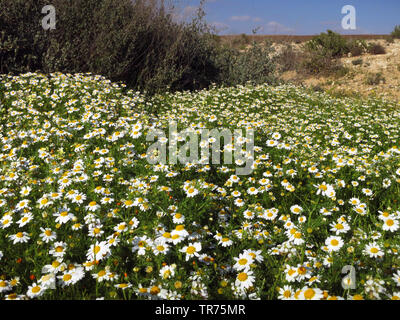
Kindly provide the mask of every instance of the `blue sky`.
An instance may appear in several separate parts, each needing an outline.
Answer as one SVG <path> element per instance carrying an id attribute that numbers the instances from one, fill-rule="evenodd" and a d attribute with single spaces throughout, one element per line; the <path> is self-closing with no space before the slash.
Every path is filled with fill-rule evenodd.
<path id="1" fill-rule="evenodd" d="M 220 34 L 251 34 L 253 29 L 259 28 L 258 34 L 276 34 L 309 35 L 318 34 L 329 29 L 344 34 L 354 33 L 359 34 L 387 34 L 393 31 L 395 25 L 400 25 L 400 0 L 349 0 L 345 1 L 337 0 L 248 0 L 206 0 L 205 8 L 206 12 L 206 20 L 211 24 L 215 25 Z M 344 5 L 352 5 L 356 10 L 356 30 L 344 30 L 341 25 L 344 16 L 341 12 Z M 182 10 L 182 15 L 189 16 L 199 4 L 199 0 L 178 0 L 178 5 Z"/>

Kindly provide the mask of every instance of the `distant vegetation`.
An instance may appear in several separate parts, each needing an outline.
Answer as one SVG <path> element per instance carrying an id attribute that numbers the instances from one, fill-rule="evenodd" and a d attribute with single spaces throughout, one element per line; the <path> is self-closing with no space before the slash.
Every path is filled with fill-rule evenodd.
<path id="1" fill-rule="evenodd" d="M 383 46 L 377 43 L 367 44 L 364 39 L 347 38 L 330 30 L 325 33 L 321 33 L 305 43 L 301 52 L 294 52 L 291 45 L 287 45 L 278 56 L 277 61 L 278 61 L 282 71 L 293 70 L 295 69 L 301 73 L 312 74 L 335 74 L 342 75 L 347 73 L 346 69 L 341 63 L 339 58 L 349 55 L 354 57 L 359 56 L 365 53 L 374 54 L 385 54 L 386 50 Z"/>
<path id="2" fill-rule="evenodd" d="M 396 25 L 398 26 L 395 26 L 394 30 L 391 34 L 392 37 L 395 38 L 400 39 L 400 25 Z"/>

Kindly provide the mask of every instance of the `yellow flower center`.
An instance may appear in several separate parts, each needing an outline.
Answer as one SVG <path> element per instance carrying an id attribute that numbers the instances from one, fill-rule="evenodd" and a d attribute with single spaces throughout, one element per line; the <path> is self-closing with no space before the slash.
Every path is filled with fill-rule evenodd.
<path id="1" fill-rule="evenodd" d="M 247 273 L 243 272 L 241 273 L 239 273 L 237 277 L 238 280 L 242 282 L 247 280 L 248 278 L 248 277 Z"/>
<path id="2" fill-rule="evenodd" d="M 36 286 L 32 288 L 32 292 L 34 293 L 38 293 L 41 289 L 40 286 Z"/>
<path id="3" fill-rule="evenodd" d="M 67 282 L 68 281 L 73 277 L 69 274 L 65 274 L 62 279 L 63 279 L 63 281 Z"/>
<path id="4" fill-rule="evenodd" d="M 160 293 L 161 290 L 160 289 L 158 286 L 153 286 L 150 290 L 150 294 L 154 295 L 158 295 L 156 294 Z"/>
<path id="5" fill-rule="evenodd" d="M 60 262 L 56 260 L 52 262 L 52 266 L 53 268 L 57 268 L 60 264 Z"/>
<path id="6" fill-rule="evenodd" d="M 304 293 L 304 295 L 305 299 L 309 300 L 313 298 L 315 295 L 315 291 L 311 288 L 307 289 Z"/>
<path id="7" fill-rule="evenodd" d="M 193 246 L 189 246 L 186 251 L 188 254 L 192 254 L 196 252 L 196 248 Z"/>
<path id="8" fill-rule="evenodd" d="M 241 265 L 246 265 L 248 261 L 249 260 L 242 258 L 244 259 L 241 259 L 237 262 Z"/>
<path id="9" fill-rule="evenodd" d="M 101 277 L 102 277 L 107 273 L 103 270 L 102 270 L 98 272 L 98 276 Z"/>
<path id="10" fill-rule="evenodd" d="M 306 274 L 307 269 L 305 267 L 301 267 L 299 268 L 298 269 L 298 273 L 302 275 Z"/>

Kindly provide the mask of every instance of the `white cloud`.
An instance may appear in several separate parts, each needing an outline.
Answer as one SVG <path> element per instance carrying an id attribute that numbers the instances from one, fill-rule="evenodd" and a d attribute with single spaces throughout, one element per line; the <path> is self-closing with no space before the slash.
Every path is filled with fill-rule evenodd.
<path id="1" fill-rule="evenodd" d="M 248 21 L 255 22 L 262 22 L 263 20 L 262 18 L 258 17 L 253 17 L 248 15 L 244 15 L 242 16 L 232 16 L 231 15 L 230 20 L 234 21 L 245 22 L 250 22 Z"/>
<path id="2" fill-rule="evenodd" d="M 291 33 L 295 31 L 295 30 L 282 24 L 275 21 L 270 21 L 263 27 L 263 31 L 265 32 L 277 34 L 287 33 Z"/>
<path id="3" fill-rule="evenodd" d="M 214 27 L 216 32 L 218 33 L 226 31 L 230 29 L 230 26 L 228 24 L 220 22 L 214 22 L 210 24 L 213 28 Z"/>
<path id="4" fill-rule="evenodd" d="M 234 21 L 238 21 L 245 22 L 250 20 L 251 18 L 251 17 L 246 15 L 244 16 L 231 16 L 230 20 Z"/>

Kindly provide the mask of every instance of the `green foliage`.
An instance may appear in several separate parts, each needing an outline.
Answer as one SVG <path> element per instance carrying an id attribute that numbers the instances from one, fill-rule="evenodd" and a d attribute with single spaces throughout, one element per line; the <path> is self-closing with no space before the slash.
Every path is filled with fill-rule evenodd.
<path id="1" fill-rule="evenodd" d="M 396 25 L 392 33 L 391 34 L 392 37 L 395 38 L 400 39 L 400 25 Z"/>
<path id="2" fill-rule="evenodd" d="M 41 68 L 41 60 L 43 51 L 46 46 L 47 34 L 42 28 L 40 22 L 43 17 L 40 9 L 48 3 L 42 0 L 33 1 L 19 0 L 14 1 L 0 1 L 0 73 L 20 73 L 28 71 L 34 71 Z"/>
<path id="3" fill-rule="evenodd" d="M 352 41 L 348 41 L 347 46 L 349 51 L 353 57 L 359 56 L 361 55 L 367 50 L 368 46 L 364 40 L 350 40 Z"/>
<path id="4" fill-rule="evenodd" d="M 231 52 L 218 49 L 216 38 L 212 31 L 204 21 L 204 12 L 201 4 L 196 16 L 191 22 L 175 22 L 169 10 L 159 5 L 157 1 L 129 0 L 114 1 L 110 0 L 78 0 L 71 2 L 56 0 L 52 3 L 56 9 L 56 29 L 44 31 L 39 23 L 44 16 L 40 11 L 46 3 L 42 1 L 26 0 L 17 0 L 11 3 L 0 2 L 0 28 L 1 73 L 18 73 L 37 70 L 47 73 L 59 72 L 68 73 L 88 72 L 105 76 L 113 81 L 122 82 L 133 88 L 152 94 L 168 90 L 194 90 L 209 87 L 212 83 L 229 84 L 241 84 L 247 81 L 258 83 L 271 80 L 273 64 L 266 55 L 267 51 L 256 46 L 242 53 L 235 49 Z M 248 44 L 250 40 L 245 34 L 240 37 L 241 43 Z"/>
<path id="5" fill-rule="evenodd" d="M 271 44 L 259 44 L 254 41 L 249 49 L 241 52 L 233 48 L 223 47 L 225 48 L 220 48 L 216 57 L 216 63 L 220 71 L 219 82 L 224 85 L 231 86 L 242 84 L 249 82 L 256 84 L 267 83 L 271 84 L 277 82 L 274 73 L 276 66 L 275 61 L 271 58 L 271 54 L 273 51 Z"/>
<path id="6" fill-rule="evenodd" d="M 329 74 L 336 73 L 343 67 L 341 63 L 335 58 L 331 55 L 324 52 L 324 50 L 320 51 L 312 51 L 306 50 L 303 57 L 298 70 L 307 74 Z"/>
<path id="7" fill-rule="evenodd" d="M 382 45 L 374 43 L 372 44 L 370 44 L 367 48 L 368 53 L 375 55 L 381 54 L 385 54 L 386 52 L 385 48 Z"/>
<path id="8" fill-rule="evenodd" d="M 321 33 L 320 35 L 316 36 L 306 44 L 306 48 L 310 51 L 320 52 L 322 55 L 327 55 L 336 58 L 348 53 L 349 49 L 346 41 L 341 35 L 330 30 L 328 30 L 327 33 Z"/>

